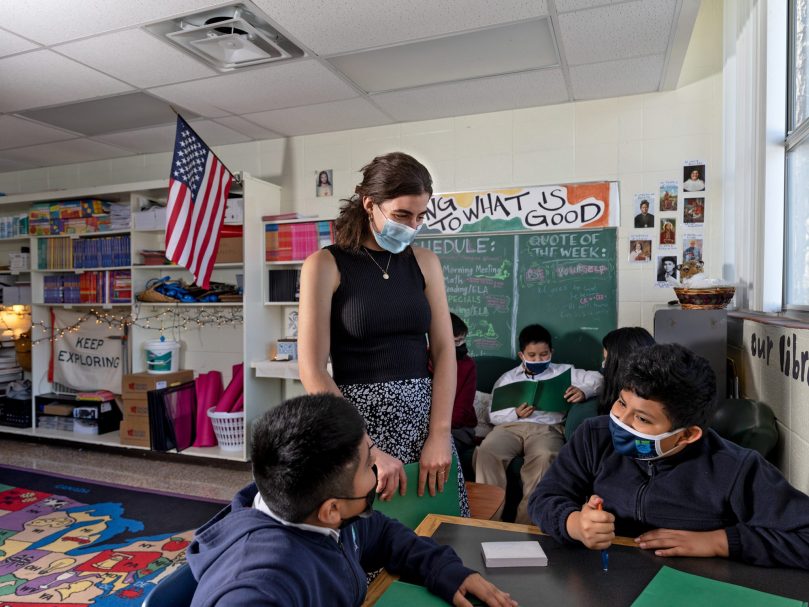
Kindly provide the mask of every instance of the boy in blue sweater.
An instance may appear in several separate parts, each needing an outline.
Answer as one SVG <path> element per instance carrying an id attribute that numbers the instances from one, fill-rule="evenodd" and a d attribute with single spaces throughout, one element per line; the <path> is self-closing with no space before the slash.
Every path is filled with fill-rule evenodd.
<path id="1" fill-rule="evenodd" d="M 370 441 L 361 416 L 347 400 L 327 393 L 293 398 L 268 412 L 254 423 L 251 454 L 255 482 L 239 492 L 230 505 L 199 529 L 186 557 L 198 584 L 192 607 L 281 606 L 360 606 L 366 597 L 366 572 L 384 567 L 406 580 L 425 585 L 430 591 L 456 606 L 472 606 L 465 596 L 474 595 L 490 606 L 513 607 L 516 603 L 474 571 L 466 568 L 453 550 L 420 536 L 396 521 L 372 510 L 377 483 Z"/>
<path id="2" fill-rule="evenodd" d="M 775 468 L 754 451 L 737 446 L 716 434 L 708 425 L 713 416 L 715 401 L 715 376 L 706 360 L 680 345 L 658 343 L 631 356 L 624 370 L 624 387 L 608 415 L 586 420 L 564 447 L 546 475 L 542 478 L 528 504 L 532 520 L 545 532 L 562 542 L 580 541 L 590 549 L 606 549 L 616 534 L 634 538 L 640 548 L 652 550 L 658 556 L 726 557 L 759 566 L 782 566 L 809 569 L 809 496 L 792 487 Z"/>

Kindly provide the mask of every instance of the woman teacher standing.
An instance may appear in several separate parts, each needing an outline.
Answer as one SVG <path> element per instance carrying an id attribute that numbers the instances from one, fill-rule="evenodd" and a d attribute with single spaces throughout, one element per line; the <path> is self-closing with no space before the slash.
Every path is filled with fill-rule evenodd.
<path id="1" fill-rule="evenodd" d="M 403 464 L 419 461 L 419 493 L 442 491 L 452 458 L 451 417 L 456 384 L 456 367 L 454 342 L 441 265 L 436 255 L 428 249 L 410 246 L 424 220 L 432 188 L 432 179 L 426 168 L 407 154 L 392 153 L 377 157 L 362 169 L 363 178 L 351 199 L 346 200 L 335 223 L 336 243 L 309 256 L 302 268 L 299 313 L 299 372 L 306 391 L 340 393 L 355 405 L 367 423 L 369 434 L 374 441 L 378 479 L 377 492 L 386 501 L 398 490 L 402 495 L 407 490 Z M 462 514 L 469 515 L 462 473 L 458 470 Z M 334 379 L 326 372 L 330 354 Z M 428 372 L 428 358 L 432 358 L 433 379 Z"/>

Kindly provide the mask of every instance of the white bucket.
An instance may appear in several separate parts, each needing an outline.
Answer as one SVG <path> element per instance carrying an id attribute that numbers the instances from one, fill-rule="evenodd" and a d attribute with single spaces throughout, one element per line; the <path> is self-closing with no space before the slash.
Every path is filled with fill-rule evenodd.
<path id="1" fill-rule="evenodd" d="M 178 371 L 179 367 L 179 360 L 180 342 L 172 340 L 164 340 L 156 339 L 144 342 L 144 347 L 146 358 L 146 365 L 148 373 L 159 374 L 172 373 Z"/>

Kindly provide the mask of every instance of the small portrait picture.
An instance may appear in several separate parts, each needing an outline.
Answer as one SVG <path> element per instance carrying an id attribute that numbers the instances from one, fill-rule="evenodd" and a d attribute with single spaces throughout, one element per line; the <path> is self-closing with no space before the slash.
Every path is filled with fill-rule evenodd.
<path id="1" fill-rule="evenodd" d="M 670 283 L 678 280 L 677 268 L 678 262 L 676 256 L 658 256 L 657 273 L 657 283 Z"/>
<path id="2" fill-rule="evenodd" d="M 653 228 L 655 219 L 653 214 L 654 200 L 655 196 L 651 193 L 635 194 L 635 206 L 637 213 L 634 218 L 634 228 Z"/>
<path id="3" fill-rule="evenodd" d="M 316 191 L 316 197 L 331 197 L 333 194 L 333 182 L 332 180 L 333 170 L 329 169 L 319 171 L 317 176 Z"/>
<path id="4" fill-rule="evenodd" d="M 684 235 L 683 242 L 683 262 L 694 261 L 703 261 L 702 251 L 703 245 L 703 240 L 701 235 Z"/>
<path id="5" fill-rule="evenodd" d="M 659 244 L 662 246 L 674 246 L 676 243 L 676 219 L 672 218 L 663 218 L 660 223 L 660 233 Z"/>
<path id="6" fill-rule="evenodd" d="M 676 212 L 678 209 L 678 183 L 675 181 L 664 181 L 660 183 L 659 204 L 660 212 Z"/>
<path id="7" fill-rule="evenodd" d="M 631 239 L 629 244 L 630 248 L 628 259 L 630 263 L 643 263 L 650 262 L 652 259 L 651 251 L 652 247 L 652 241 L 645 238 Z"/>
<path id="8" fill-rule="evenodd" d="M 684 164 L 683 171 L 683 192 L 696 192 L 705 191 L 706 185 L 705 164 L 698 161 Z"/>
<path id="9" fill-rule="evenodd" d="M 684 200 L 683 219 L 684 224 L 694 225 L 695 224 L 704 224 L 705 203 L 705 199 L 701 197 L 685 198 Z"/>

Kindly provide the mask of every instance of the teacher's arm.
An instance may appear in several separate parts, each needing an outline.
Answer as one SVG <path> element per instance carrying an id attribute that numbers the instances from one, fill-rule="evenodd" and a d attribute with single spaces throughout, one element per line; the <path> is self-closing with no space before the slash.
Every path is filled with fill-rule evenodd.
<path id="1" fill-rule="evenodd" d="M 418 494 L 423 496 L 425 483 L 430 495 L 435 495 L 436 488 L 443 492 L 444 481 L 451 464 L 451 418 L 457 379 L 457 367 L 455 355 L 454 342 L 443 274 L 439 258 L 431 251 L 421 247 L 413 247 L 416 258 L 425 280 L 425 292 L 431 311 L 431 321 L 429 331 L 430 353 L 434 372 L 433 377 L 431 406 L 428 437 L 423 448 L 420 458 Z"/>
<path id="2" fill-rule="evenodd" d="M 327 250 L 320 250 L 308 257 L 302 267 L 300 285 L 298 346 L 300 378 L 307 393 L 327 392 L 342 396 L 341 392 L 328 372 L 327 367 L 330 350 L 330 321 L 332 297 L 339 284 L 339 273 L 333 256 Z"/>

